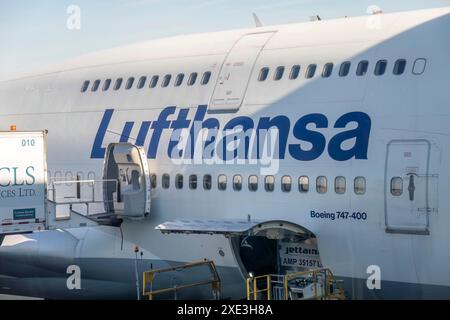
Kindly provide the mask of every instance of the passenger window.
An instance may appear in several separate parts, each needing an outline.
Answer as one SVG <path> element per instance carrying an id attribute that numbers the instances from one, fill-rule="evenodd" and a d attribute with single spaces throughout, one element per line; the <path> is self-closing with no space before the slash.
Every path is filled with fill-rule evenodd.
<path id="1" fill-rule="evenodd" d="M 192 72 L 188 80 L 188 86 L 191 86 L 195 84 L 198 76 L 198 73 L 194 72 L 193 74 Z"/>
<path id="2" fill-rule="evenodd" d="M 135 78 L 134 77 L 130 77 L 127 81 L 126 88 L 126 90 L 128 90 L 132 88 Z"/>
<path id="3" fill-rule="evenodd" d="M 122 78 L 118 78 L 115 83 L 114 88 L 115 91 L 119 90 L 122 84 L 123 80 Z"/>
<path id="4" fill-rule="evenodd" d="M 162 83 L 162 87 L 166 87 L 170 84 L 171 78 L 172 76 L 169 74 L 168 74 L 164 76 Z"/>
<path id="5" fill-rule="evenodd" d="M 306 176 L 302 176 L 298 178 L 299 191 L 302 193 L 307 193 L 309 190 L 309 178 Z"/>
<path id="6" fill-rule="evenodd" d="M 242 176 L 240 175 L 235 175 L 233 178 L 233 189 L 236 191 L 240 191 L 242 188 Z"/>
<path id="7" fill-rule="evenodd" d="M 207 174 L 205 174 L 203 178 L 203 188 L 206 190 L 211 190 L 212 184 L 212 179 L 211 175 Z"/>
<path id="8" fill-rule="evenodd" d="M 314 77 L 316 70 L 317 66 L 316 64 L 312 64 L 308 66 L 306 74 L 306 78 L 309 79 Z"/>
<path id="9" fill-rule="evenodd" d="M 276 81 L 280 80 L 283 76 L 285 68 L 283 66 L 279 66 L 278 68 L 277 66 L 274 76 L 274 80 Z"/>
<path id="10" fill-rule="evenodd" d="M 333 69 L 334 66 L 333 63 L 326 63 L 324 66 L 323 73 L 322 71 L 322 76 L 323 78 L 327 78 L 331 76 Z"/>
<path id="11" fill-rule="evenodd" d="M 415 60 L 413 68 L 413 74 L 416 75 L 420 75 L 424 73 L 426 66 L 426 59 L 422 58 L 420 58 Z"/>
<path id="12" fill-rule="evenodd" d="M 321 194 L 323 194 L 327 192 L 327 178 L 324 176 L 318 176 L 316 180 L 316 191 Z"/>
<path id="13" fill-rule="evenodd" d="M 170 186 L 170 175 L 168 174 L 163 174 L 162 177 L 162 186 L 164 189 L 168 189 Z"/>
<path id="14" fill-rule="evenodd" d="M 355 194 L 360 195 L 365 194 L 366 190 L 366 179 L 363 177 L 359 176 L 354 179 L 354 190 Z"/>
<path id="15" fill-rule="evenodd" d="M 222 174 L 218 176 L 218 189 L 224 191 L 222 190 L 226 190 L 227 186 L 227 176 Z"/>
<path id="16" fill-rule="evenodd" d="M 351 65 L 351 62 L 347 61 L 345 62 L 343 62 L 340 67 L 339 74 L 340 77 L 345 77 L 349 74 Z"/>
<path id="17" fill-rule="evenodd" d="M 104 83 L 103 88 L 102 90 L 105 91 L 109 90 L 111 83 L 111 79 L 106 79 Z"/>
<path id="18" fill-rule="evenodd" d="M 346 191 L 346 181 L 345 177 L 341 176 L 339 176 L 335 178 L 335 192 L 338 194 L 344 194 Z"/>
<path id="19" fill-rule="evenodd" d="M 148 87 L 153 88 L 155 88 L 156 87 L 159 80 L 159 76 L 158 75 L 154 75 L 156 76 L 153 76 L 150 82 L 150 86 Z"/>
<path id="20" fill-rule="evenodd" d="M 400 75 L 404 73 L 406 66 L 406 60 L 404 59 L 400 59 L 395 62 L 393 73 L 396 75 Z"/>
<path id="21" fill-rule="evenodd" d="M 400 177 L 393 177 L 390 184 L 391 186 L 391 194 L 394 196 L 401 196 L 403 192 L 403 179 Z"/>
<path id="22" fill-rule="evenodd" d="M 204 73 L 201 81 L 201 85 L 205 85 L 208 84 L 211 76 L 211 72 L 207 71 L 209 72 L 206 72 Z"/>
<path id="23" fill-rule="evenodd" d="M 257 191 L 258 189 L 258 177 L 255 175 L 250 175 L 248 179 L 248 183 L 249 191 Z"/>
<path id="24" fill-rule="evenodd" d="M 292 178 L 289 176 L 283 176 L 281 180 L 281 188 L 283 192 L 290 192 L 292 187 Z"/>
<path id="25" fill-rule="evenodd" d="M 267 79 L 269 71 L 269 68 L 267 67 L 265 67 L 261 69 L 258 79 L 260 81 L 265 81 Z"/>
<path id="26" fill-rule="evenodd" d="M 367 73 L 369 64 L 369 62 L 365 60 L 366 61 L 363 61 L 359 62 L 356 73 L 358 77 L 359 76 L 363 76 Z"/>
<path id="27" fill-rule="evenodd" d="M 183 187 L 183 175 L 181 174 L 177 174 L 175 178 L 175 187 L 178 189 L 182 189 Z"/>
<path id="28" fill-rule="evenodd" d="M 157 176 L 155 174 L 151 174 L 150 176 L 150 180 L 151 188 L 154 189 L 157 187 Z"/>
<path id="29" fill-rule="evenodd" d="M 265 177 L 265 190 L 269 192 L 273 192 L 274 191 L 274 187 L 275 181 L 274 176 L 270 175 Z"/>
<path id="30" fill-rule="evenodd" d="M 180 73 L 182 74 L 178 74 L 176 79 L 175 81 L 175 85 L 176 87 L 181 86 L 182 83 L 184 79 L 184 74 Z"/>
<path id="31" fill-rule="evenodd" d="M 89 86 L 90 82 L 91 81 L 88 80 L 84 81 L 81 88 L 81 92 L 86 92 Z"/>
<path id="32" fill-rule="evenodd" d="M 146 76 L 142 76 L 142 78 L 141 76 L 138 82 L 137 88 L 140 89 L 142 89 L 145 85 L 147 78 Z"/>
<path id="33" fill-rule="evenodd" d="M 190 175 L 189 178 L 189 187 L 192 191 L 193 190 L 197 189 L 197 175 Z"/>
<path id="34" fill-rule="evenodd" d="M 376 65 L 375 68 L 374 74 L 378 76 L 383 75 L 385 73 L 387 65 L 387 60 L 379 60 Z"/>
<path id="35" fill-rule="evenodd" d="M 94 92 L 98 90 L 100 84 L 100 80 L 95 80 L 93 83 L 93 85 L 91 89 L 92 92 Z"/>
<path id="36" fill-rule="evenodd" d="M 292 80 L 293 80 L 297 79 L 300 73 L 300 66 L 298 65 L 294 65 L 291 70 L 289 78 Z"/>

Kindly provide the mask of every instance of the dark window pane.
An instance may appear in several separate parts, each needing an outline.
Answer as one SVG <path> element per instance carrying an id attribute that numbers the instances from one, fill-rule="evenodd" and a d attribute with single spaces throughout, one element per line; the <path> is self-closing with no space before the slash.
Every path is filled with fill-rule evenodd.
<path id="1" fill-rule="evenodd" d="M 104 83 L 103 88 L 103 89 L 101 90 L 106 91 L 110 88 L 111 83 L 111 79 L 106 79 Z"/>
<path id="2" fill-rule="evenodd" d="M 155 88 L 156 87 L 159 80 L 159 76 L 158 75 L 154 75 L 156 76 L 153 76 L 150 82 L 150 86 L 148 87 L 153 88 Z"/>
<path id="3" fill-rule="evenodd" d="M 206 190 L 210 190 L 212 186 L 212 179 L 211 175 L 207 174 L 205 176 L 204 174 L 203 181 L 203 188 Z"/>
<path id="4" fill-rule="evenodd" d="M 178 74 L 176 79 L 175 81 L 175 85 L 176 87 L 181 86 L 182 83 L 184 79 L 184 74 Z"/>
<path id="5" fill-rule="evenodd" d="M 145 85 L 147 78 L 146 76 L 141 76 L 143 77 L 140 77 L 137 87 L 138 89 L 142 89 Z"/>
<path id="6" fill-rule="evenodd" d="M 87 81 L 84 81 L 81 88 L 81 92 L 86 92 L 89 86 L 90 82 L 91 81 L 85 80 Z"/>
<path id="7" fill-rule="evenodd" d="M 366 74 L 368 70 L 369 61 L 361 61 L 358 65 L 356 74 L 358 75 L 356 76 L 362 76 Z"/>
<path id="8" fill-rule="evenodd" d="M 299 75 L 300 71 L 300 66 L 298 65 L 294 65 L 291 70 L 289 78 L 292 80 L 297 79 Z"/>
<path id="9" fill-rule="evenodd" d="M 128 90 L 132 88 L 135 78 L 134 77 L 130 77 L 127 81 L 126 88 L 126 90 Z"/>
<path id="10" fill-rule="evenodd" d="M 350 62 L 343 62 L 341 65 L 339 72 L 339 76 L 342 77 L 344 77 L 348 75 L 350 70 L 351 64 Z"/>
<path id="11" fill-rule="evenodd" d="M 162 87 L 167 87 L 169 84 L 171 80 L 171 76 L 172 77 L 170 74 L 168 74 L 164 76 L 162 83 Z"/>
<path id="12" fill-rule="evenodd" d="M 276 81 L 280 80 L 283 76 L 285 68 L 282 66 L 278 66 L 280 67 L 277 67 L 275 72 L 274 79 Z"/>
<path id="13" fill-rule="evenodd" d="M 267 78 L 269 70 L 269 68 L 265 67 L 261 69 L 258 79 L 260 81 L 265 81 Z"/>
<path id="14" fill-rule="evenodd" d="M 387 61 L 385 60 L 379 60 L 376 65 L 375 68 L 374 74 L 378 76 L 383 75 L 385 73 L 387 65 Z"/>
<path id="15" fill-rule="evenodd" d="M 115 83 L 114 88 L 114 90 L 119 90 L 122 84 L 123 80 L 122 78 L 118 78 Z"/>
<path id="16" fill-rule="evenodd" d="M 208 84 L 211 76 L 211 72 L 207 71 L 209 72 L 206 72 L 204 73 L 201 81 L 201 85 L 205 85 Z"/>
<path id="17" fill-rule="evenodd" d="M 312 64 L 308 66 L 307 70 L 306 75 L 305 75 L 307 79 L 313 78 L 315 74 L 317 66 L 316 64 Z"/>
<path id="18" fill-rule="evenodd" d="M 322 73 L 322 77 L 327 78 L 331 76 L 333 69 L 333 63 L 328 63 L 324 65 L 324 68 Z"/>
<path id="19" fill-rule="evenodd" d="M 190 86 L 194 85 L 197 79 L 198 75 L 198 73 L 191 73 L 191 74 L 188 81 L 188 86 Z"/>
<path id="20" fill-rule="evenodd" d="M 400 59 L 398 60 L 397 60 L 394 66 L 393 74 L 394 73 L 396 75 L 400 75 L 404 73 L 406 66 L 406 60 L 404 59 Z"/>
<path id="21" fill-rule="evenodd" d="M 100 84 L 100 80 L 95 80 L 91 89 L 92 92 L 94 92 L 98 90 Z"/>

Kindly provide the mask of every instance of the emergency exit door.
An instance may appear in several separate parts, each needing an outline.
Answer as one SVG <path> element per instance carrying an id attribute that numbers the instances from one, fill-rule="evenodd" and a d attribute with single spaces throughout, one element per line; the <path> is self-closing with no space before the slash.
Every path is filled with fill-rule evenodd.
<path id="1" fill-rule="evenodd" d="M 388 144 L 387 149 L 385 175 L 385 214 L 386 232 L 395 233 L 420 234 L 429 234 L 429 217 L 431 210 L 429 202 L 429 194 L 430 190 L 429 186 L 431 177 L 429 173 L 430 161 L 430 153 L 431 147 L 429 141 L 425 140 L 393 140 Z"/>
<path id="2" fill-rule="evenodd" d="M 209 111 L 222 112 L 228 112 L 237 111 L 242 104 L 255 63 L 260 53 L 274 32 L 264 32 L 245 35 L 236 42 L 228 54 L 221 68 L 219 75 L 209 106 Z"/>

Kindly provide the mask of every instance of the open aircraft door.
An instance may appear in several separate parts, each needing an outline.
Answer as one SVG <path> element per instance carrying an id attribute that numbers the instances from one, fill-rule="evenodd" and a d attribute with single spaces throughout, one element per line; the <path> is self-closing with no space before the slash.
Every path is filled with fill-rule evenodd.
<path id="1" fill-rule="evenodd" d="M 113 143 L 108 146 L 104 163 L 103 184 L 103 193 L 106 212 L 119 216 L 137 219 L 145 217 L 150 213 L 151 195 L 151 189 L 148 162 L 144 148 L 128 143 Z"/>

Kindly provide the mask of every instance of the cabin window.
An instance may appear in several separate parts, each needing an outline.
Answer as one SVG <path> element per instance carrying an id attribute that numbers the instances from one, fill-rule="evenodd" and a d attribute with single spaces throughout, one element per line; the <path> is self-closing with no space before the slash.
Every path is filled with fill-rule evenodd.
<path id="1" fill-rule="evenodd" d="M 357 76 L 363 76 L 367 73 L 369 64 L 370 63 L 366 60 L 359 62 L 356 73 Z"/>
<path id="2" fill-rule="evenodd" d="M 189 87 L 190 86 L 191 86 L 195 84 L 198 77 L 198 73 L 194 72 L 195 73 L 191 73 L 187 83 Z"/>
<path id="3" fill-rule="evenodd" d="M 189 187 L 192 191 L 193 190 L 197 189 L 197 175 L 190 175 L 189 178 Z"/>
<path id="4" fill-rule="evenodd" d="M 324 66 L 323 70 L 322 75 L 323 78 L 327 78 L 331 76 L 333 69 L 334 66 L 333 63 L 326 63 Z"/>
<path id="5" fill-rule="evenodd" d="M 226 190 L 227 186 L 227 176 L 223 174 L 222 174 L 218 176 L 218 189 L 224 191 L 222 190 Z"/>
<path id="6" fill-rule="evenodd" d="M 156 76 L 153 76 L 150 82 L 149 88 L 150 86 L 150 88 L 154 88 L 156 87 L 159 80 L 159 76 L 158 75 L 154 75 Z"/>
<path id="7" fill-rule="evenodd" d="M 206 190 L 211 190 L 212 184 L 212 179 L 211 175 L 207 174 L 206 173 L 203 177 L 203 188 Z"/>
<path id="8" fill-rule="evenodd" d="M 302 193 L 307 193 L 309 190 L 309 178 L 306 176 L 302 176 L 298 178 L 299 191 Z"/>
<path id="9" fill-rule="evenodd" d="M 312 64 L 308 66 L 306 74 L 306 78 L 309 79 L 314 77 L 316 70 L 317 66 L 316 64 Z"/>
<path id="10" fill-rule="evenodd" d="M 289 78 L 292 80 L 293 80 L 297 79 L 300 73 L 300 65 L 294 65 L 291 70 Z"/>
<path id="11" fill-rule="evenodd" d="M 283 192 L 290 192 L 292 187 L 292 178 L 289 176 L 283 176 L 281 180 L 281 188 Z"/>
<path id="12" fill-rule="evenodd" d="M 258 190 L 258 177 L 255 175 L 250 175 L 248 179 L 248 183 L 249 191 L 253 191 L 253 192 Z"/>
<path id="13" fill-rule="evenodd" d="M 105 91 L 109 90 L 111 83 L 111 79 L 106 79 L 104 83 L 103 88 L 102 90 Z"/>
<path id="14" fill-rule="evenodd" d="M 265 67 L 261 69 L 258 79 L 260 81 L 265 81 L 267 79 L 269 71 L 269 68 L 267 67 Z"/>
<path id="15" fill-rule="evenodd" d="M 404 59 L 400 59 L 395 62 L 395 63 L 393 71 L 394 75 L 400 75 L 404 73 L 406 66 L 406 60 Z"/>
<path id="16" fill-rule="evenodd" d="M 316 180 L 316 191 L 321 194 L 323 194 L 327 192 L 327 178 L 324 176 L 318 176 Z"/>
<path id="17" fill-rule="evenodd" d="M 364 178 L 365 177 L 359 176 L 354 179 L 354 190 L 355 194 L 360 195 L 361 195 L 365 194 L 366 190 L 366 179 Z"/>
<path id="18" fill-rule="evenodd" d="M 175 187 L 178 189 L 182 189 L 183 187 L 183 175 L 181 174 L 177 174 L 175 177 Z"/>
<path id="19" fill-rule="evenodd" d="M 95 80 L 93 83 L 93 85 L 91 89 L 92 92 L 94 92 L 98 90 L 100 84 L 100 80 Z"/>
<path id="20" fill-rule="evenodd" d="M 274 176 L 270 175 L 265 177 L 265 190 L 268 192 L 273 192 L 274 190 L 275 180 Z"/>
<path id="21" fill-rule="evenodd" d="M 170 186 L 170 175 L 168 174 L 163 174 L 162 177 L 162 186 L 164 189 L 168 189 Z"/>
<path id="22" fill-rule="evenodd" d="M 233 178 L 233 189 L 236 191 L 240 191 L 242 188 L 242 176 L 240 175 L 235 175 Z"/>
<path id="23" fill-rule="evenodd" d="M 343 62 L 340 67 L 339 74 L 340 77 L 345 77 L 349 74 L 351 65 L 351 62 L 347 61 L 345 62 Z"/>
<path id="24" fill-rule="evenodd" d="M 146 76 L 142 76 L 142 78 L 141 76 L 138 82 L 137 88 L 140 89 L 142 89 L 145 85 L 147 78 Z"/>
<path id="25" fill-rule="evenodd" d="M 374 74 L 377 76 L 380 76 L 384 74 L 386 70 L 387 66 L 387 60 L 379 60 L 376 65 L 375 68 Z"/>
<path id="26" fill-rule="evenodd" d="M 420 75 L 424 73 L 426 66 L 426 59 L 422 58 L 420 58 L 415 60 L 413 68 L 413 74 L 416 75 Z"/>
<path id="27" fill-rule="evenodd" d="M 89 86 L 90 82 L 91 81 L 88 80 L 84 81 L 81 88 L 81 92 L 86 92 Z"/>
<path id="28" fill-rule="evenodd" d="M 168 75 L 165 75 L 162 82 L 162 86 L 163 88 L 168 86 L 170 83 L 172 76 L 170 74 L 166 74 Z"/>
<path id="29" fill-rule="evenodd" d="M 211 72 L 208 71 L 204 73 L 201 81 L 201 85 L 205 85 L 208 84 L 211 77 Z"/>
<path id="30" fill-rule="evenodd" d="M 274 80 L 276 81 L 280 80 L 283 76 L 285 68 L 286 67 L 280 66 L 276 68 L 274 76 Z"/>
<path id="31" fill-rule="evenodd" d="M 339 176 L 335 178 L 335 192 L 338 194 L 344 194 L 346 191 L 346 181 L 345 177 L 341 176 Z"/>
<path id="32" fill-rule="evenodd" d="M 401 196 L 403 192 L 403 179 L 400 177 L 393 177 L 391 180 L 390 187 L 391 185 L 391 194 L 394 196 Z"/>
<path id="33" fill-rule="evenodd" d="M 155 174 L 151 174 L 150 177 L 150 184 L 152 189 L 155 189 L 157 186 L 157 176 Z"/>
<path id="34" fill-rule="evenodd" d="M 132 88 L 135 78 L 134 77 L 130 77 L 127 81 L 126 86 L 126 90 L 128 90 Z"/>
<path id="35" fill-rule="evenodd" d="M 119 90 L 122 84 L 123 80 L 123 78 L 118 78 L 115 83 L 114 88 L 115 91 Z"/>
<path id="36" fill-rule="evenodd" d="M 177 87 L 181 86 L 182 83 L 184 79 L 184 74 L 181 73 L 177 75 L 175 82 L 175 87 Z"/>

